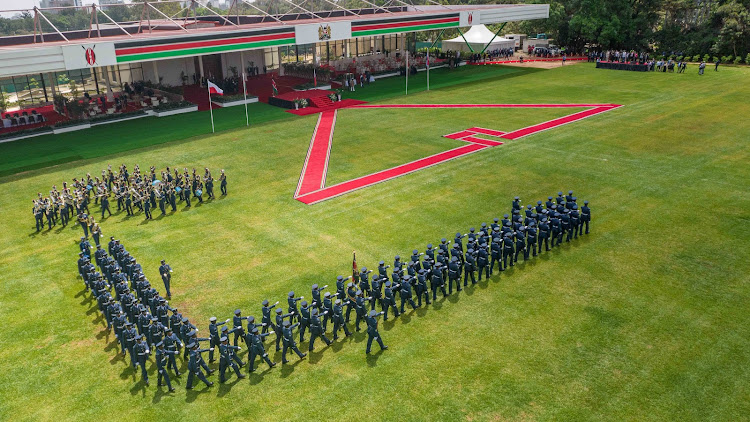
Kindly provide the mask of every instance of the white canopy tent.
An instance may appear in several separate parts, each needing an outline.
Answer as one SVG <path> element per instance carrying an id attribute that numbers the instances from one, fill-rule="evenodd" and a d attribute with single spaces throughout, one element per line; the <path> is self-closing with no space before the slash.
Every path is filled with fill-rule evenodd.
<path id="1" fill-rule="evenodd" d="M 467 41 L 476 53 L 480 53 L 491 40 L 491 44 L 486 49 L 487 52 L 499 49 L 507 48 L 512 49 L 515 47 L 515 41 L 497 36 L 484 25 L 472 26 L 469 31 L 464 33 L 464 37 L 459 36 L 449 40 L 442 41 L 442 50 L 459 51 L 472 52 L 467 45 Z"/>

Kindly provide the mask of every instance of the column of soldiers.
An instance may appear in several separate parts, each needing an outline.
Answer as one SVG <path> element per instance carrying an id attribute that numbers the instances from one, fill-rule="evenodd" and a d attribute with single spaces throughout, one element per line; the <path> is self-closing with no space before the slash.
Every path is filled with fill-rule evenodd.
<path id="1" fill-rule="evenodd" d="M 157 206 L 162 216 L 166 215 L 168 210 L 176 211 L 178 202 L 183 202 L 186 207 L 191 207 L 193 199 L 203 204 L 204 198 L 210 200 L 215 198 L 214 186 L 217 182 L 213 177 L 209 169 L 205 168 L 202 176 L 193 168 L 191 174 L 186 167 L 181 174 L 177 169 L 167 168 L 159 174 L 153 165 L 148 173 L 142 173 L 137 164 L 131 173 L 123 163 L 116 172 L 110 166 L 102 172 L 101 177 L 93 177 L 89 174 L 80 179 L 74 178 L 71 184 L 63 182 L 61 191 L 54 185 L 47 198 L 40 193 L 33 201 L 33 212 L 37 232 L 44 229 L 45 219 L 49 230 L 59 222 L 64 228 L 73 219 L 83 226 L 84 236 L 88 237 L 88 230 L 84 223 L 89 221 L 91 213 L 89 206 L 92 200 L 94 204 L 98 204 L 102 219 L 113 214 L 110 202 L 116 203 L 118 213 L 124 211 L 129 216 L 142 213 L 147 220 L 152 219 Z M 218 182 L 222 196 L 227 195 L 227 180 L 225 172 L 221 170 Z"/>
<path id="2" fill-rule="evenodd" d="M 413 310 L 437 300 L 438 290 L 444 298 L 467 287 L 490 277 L 496 269 L 504 271 L 518 262 L 519 257 L 525 261 L 590 232 L 591 210 L 586 200 L 579 211 L 576 197 L 569 191 L 525 207 L 516 196 L 507 215 L 489 225 L 482 223 L 478 231 L 473 227 L 465 234 L 457 232 L 451 245 L 444 237 L 436 247 L 429 243 L 424 253 L 414 249 L 408 261 L 395 256 L 392 266 L 380 260 L 377 270 L 357 269 L 355 259 L 353 276 L 336 278 L 335 291 L 327 291 L 329 285 L 312 284 L 310 302 L 290 291 L 288 295 L 286 313 L 278 302 L 262 301 L 260 322 L 236 309 L 232 317 L 220 322 L 216 316 L 209 319 L 209 337 L 199 338 L 196 326 L 169 305 L 149 283 L 136 260 L 112 237 L 107 252 L 97 245 L 94 257 L 99 270 L 90 261 L 90 245 L 82 238 L 78 272 L 97 301 L 110 330 L 113 326 L 123 354 L 129 353 L 132 366 L 141 368 L 142 376 L 148 386 L 148 375 L 145 366 L 150 354 L 155 355 L 160 385 L 163 378 L 172 392 L 168 370 L 180 375 L 175 359 L 184 346 L 183 359 L 188 361 L 188 389 L 192 388 L 194 375 L 208 386 L 213 385 L 206 377 L 214 372 L 202 358 L 202 353 L 209 352 L 209 363 L 215 362 L 215 350 L 219 352 L 219 380 L 225 382 L 227 370 L 231 368 L 239 378 L 244 378 L 239 369 L 249 363 L 249 371 L 254 373 L 256 358 L 261 358 L 271 368 L 276 366 L 265 350 L 266 336 L 275 335 L 275 350 L 282 353 L 282 363 L 287 364 L 287 352 L 293 352 L 301 359 L 307 356 L 298 347 L 309 331 L 308 352 L 312 352 L 317 339 L 329 345 L 338 339 L 340 330 L 347 337 L 352 335 L 349 325 L 354 310 L 354 329 L 359 332 L 364 321 L 368 339 L 365 353 L 370 354 L 373 341 L 383 350 L 387 349 L 378 330 L 378 316 L 387 321 L 390 310 L 395 318 L 404 313 L 407 303 Z M 248 349 L 247 364 L 238 356 L 244 345 Z M 332 323 L 332 340 L 328 338 L 328 323 Z M 207 347 L 201 348 L 201 342 L 207 342 Z M 159 270 L 164 274 L 165 262 Z M 232 344 L 228 341 L 234 333 Z"/>

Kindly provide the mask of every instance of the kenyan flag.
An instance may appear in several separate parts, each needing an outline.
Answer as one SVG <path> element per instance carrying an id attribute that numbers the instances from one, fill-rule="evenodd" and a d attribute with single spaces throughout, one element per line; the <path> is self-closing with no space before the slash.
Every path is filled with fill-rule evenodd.
<path id="1" fill-rule="evenodd" d="M 277 96 L 278 94 L 278 90 L 274 79 L 272 77 L 272 82 L 273 96 Z"/>

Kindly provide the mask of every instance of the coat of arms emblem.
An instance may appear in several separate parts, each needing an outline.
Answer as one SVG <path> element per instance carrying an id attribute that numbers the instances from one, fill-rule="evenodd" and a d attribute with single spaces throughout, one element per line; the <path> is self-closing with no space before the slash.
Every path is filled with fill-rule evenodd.
<path id="1" fill-rule="evenodd" d="M 327 25 L 320 25 L 318 31 L 319 39 L 320 41 L 329 40 L 331 39 L 331 29 L 330 25 L 326 24 Z"/>

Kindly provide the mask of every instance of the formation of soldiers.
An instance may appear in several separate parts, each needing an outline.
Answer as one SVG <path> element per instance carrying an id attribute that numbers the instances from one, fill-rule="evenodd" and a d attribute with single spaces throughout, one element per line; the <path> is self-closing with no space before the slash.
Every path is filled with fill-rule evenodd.
<path id="1" fill-rule="evenodd" d="M 193 200 L 203 203 L 205 197 L 210 200 L 215 198 L 214 189 L 215 181 L 209 169 L 205 168 L 202 176 L 193 168 L 191 174 L 186 167 L 181 174 L 176 168 L 172 170 L 168 167 L 159 174 L 153 165 L 148 173 L 142 173 L 137 164 L 131 173 L 123 163 L 116 172 L 111 165 L 101 173 L 101 177 L 92 177 L 90 173 L 81 178 L 73 178 L 72 183 L 64 182 L 59 191 L 57 185 L 53 186 L 48 196 L 44 197 L 41 193 L 32 201 L 37 233 L 45 227 L 45 219 L 49 230 L 59 222 L 64 228 L 74 218 L 84 229 L 84 236 L 89 237 L 87 228 L 91 214 L 89 206 L 92 200 L 94 204 L 98 204 L 102 219 L 113 214 L 110 205 L 110 201 L 116 201 L 118 213 L 124 210 L 128 216 L 134 215 L 138 212 L 143 213 L 146 220 L 153 219 L 153 211 L 158 205 L 161 215 L 166 215 L 168 207 L 173 212 L 177 210 L 177 203 L 182 202 L 190 208 Z M 227 194 L 227 180 L 225 172 L 221 170 L 218 180 L 222 196 Z"/>
<path id="2" fill-rule="evenodd" d="M 142 268 L 119 241 L 112 237 L 106 251 L 98 244 L 93 255 L 96 266 L 91 261 L 91 245 L 82 238 L 78 264 L 79 273 L 106 320 L 108 330 L 114 329 L 123 356 L 129 353 L 131 365 L 140 369 L 143 380 L 149 384 L 146 366 L 150 356 L 154 356 L 160 385 L 164 382 L 172 392 L 169 370 L 176 376 L 181 376 L 175 359 L 181 355 L 188 368 L 187 388 L 191 389 L 196 377 L 208 386 L 214 385 L 206 377 L 214 372 L 203 358 L 203 353 L 208 353 L 208 364 L 215 361 L 214 355 L 219 354 L 219 381 L 225 382 L 229 368 L 240 378 L 245 378 L 239 369 L 249 363 L 249 372 L 255 372 L 255 362 L 259 358 L 271 368 L 276 366 L 266 350 L 266 337 L 275 335 L 275 350 L 282 353 L 282 363 L 287 363 L 287 352 L 294 352 L 301 360 L 307 356 L 298 348 L 309 331 L 308 351 L 312 352 L 318 339 L 329 345 L 338 340 L 340 331 L 347 337 L 351 335 L 350 324 L 354 310 L 354 330 L 360 331 L 364 322 L 368 339 L 365 352 L 370 353 L 373 342 L 377 342 L 382 350 L 387 349 L 378 329 L 378 317 L 388 320 L 389 310 L 395 318 L 406 312 L 406 304 L 415 309 L 437 300 L 438 290 L 444 298 L 467 287 L 470 279 L 472 285 L 482 281 L 483 274 L 488 280 L 495 270 L 504 271 L 518 262 L 519 256 L 523 261 L 590 232 L 591 211 L 587 200 L 579 210 L 576 196 L 570 191 L 524 207 L 517 196 L 512 203 L 511 211 L 489 225 L 482 223 L 478 231 L 473 227 L 465 234 L 457 232 L 451 244 L 444 237 L 436 247 L 429 243 L 423 253 L 415 249 L 408 260 L 395 256 L 392 266 L 380 261 L 376 271 L 358 268 L 354 258 L 352 276 L 336 278 L 335 290 L 313 283 L 309 301 L 292 291 L 288 293 L 286 311 L 276 301 L 262 300 L 259 321 L 253 316 L 244 316 L 239 308 L 231 318 L 220 321 L 214 316 L 208 320 L 208 337 L 199 337 L 197 328 L 153 288 L 143 273 Z M 159 271 L 164 279 L 172 270 L 163 260 Z M 244 346 L 247 350 L 247 363 L 240 357 Z M 169 290 L 167 279 L 164 286 Z"/>

